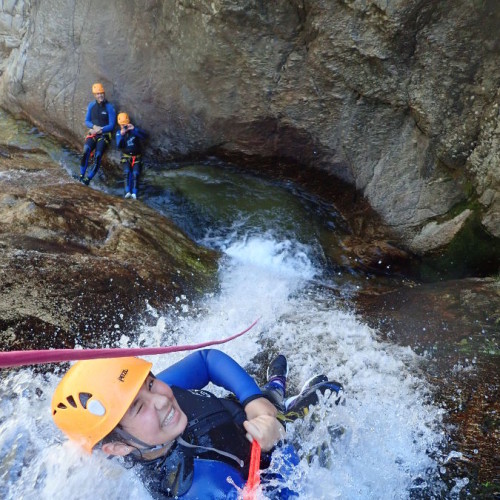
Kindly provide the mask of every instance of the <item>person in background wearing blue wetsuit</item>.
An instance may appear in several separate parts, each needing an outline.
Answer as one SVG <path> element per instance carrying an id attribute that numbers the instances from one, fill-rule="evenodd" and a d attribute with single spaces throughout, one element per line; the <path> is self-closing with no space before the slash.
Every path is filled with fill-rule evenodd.
<path id="1" fill-rule="evenodd" d="M 125 198 L 137 199 L 139 180 L 142 168 L 142 140 L 147 137 L 146 132 L 131 123 L 128 113 L 120 112 L 117 119 L 120 129 L 116 134 L 116 144 L 118 148 L 122 150 L 121 163 L 124 167 L 125 181 Z"/>
<path id="2" fill-rule="evenodd" d="M 122 358 L 81 361 L 73 365 L 57 387 L 52 400 L 52 414 L 57 426 L 72 439 L 78 441 L 89 453 L 96 446 L 109 455 L 121 456 L 135 465 L 137 472 L 154 498 L 237 498 L 238 492 L 234 485 L 243 487 L 247 478 L 252 440 L 257 439 L 263 451 L 260 468 L 268 468 L 274 446 L 285 437 L 285 430 L 278 420 L 279 415 L 276 406 L 283 408 L 287 369 L 286 359 L 280 354 L 268 368 L 268 384 L 261 390 L 250 375 L 231 358 L 218 350 L 206 349 L 194 353 L 155 376 L 150 371 L 153 364 L 137 358 Z M 289 413 L 284 415 L 283 422 L 306 414 L 308 405 L 317 402 L 316 385 L 293 401 L 294 416 Z M 285 499 L 296 495 L 277 481 L 274 473 L 272 489 L 265 492 L 272 497 Z M 233 398 L 217 397 L 203 388 L 210 382 L 232 392 Z M 283 455 L 290 468 L 299 462 L 292 446 L 282 446 Z M 342 387 L 336 382 L 324 382 L 320 392 L 327 389 L 338 394 Z M 266 487 L 265 473 L 261 476 L 262 484 Z"/>
<path id="3" fill-rule="evenodd" d="M 95 83 L 92 87 L 92 92 L 95 98 L 88 106 L 85 118 L 85 124 L 89 129 L 84 145 L 80 166 L 80 181 L 88 185 L 99 169 L 105 149 L 111 140 L 112 134 L 116 121 L 116 112 L 112 104 L 107 101 L 105 97 L 105 89 L 101 83 Z M 93 169 L 87 174 L 88 162 L 93 151 L 95 156 L 95 161 Z"/>

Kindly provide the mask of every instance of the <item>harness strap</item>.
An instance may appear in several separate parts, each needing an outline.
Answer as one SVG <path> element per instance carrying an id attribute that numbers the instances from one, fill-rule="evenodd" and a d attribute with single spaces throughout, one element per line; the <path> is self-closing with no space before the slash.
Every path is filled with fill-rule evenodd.
<path id="1" fill-rule="evenodd" d="M 101 140 L 105 140 L 108 144 L 110 142 L 111 138 L 111 133 L 97 134 L 98 133 L 92 134 L 89 133 L 85 138 L 85 140 L 90 139 L 95 139 L 97 136 L 97 142 Z"/>
<path id="2" fill-rule="evenodd" d="M 122 153 L 122 157 L 121 159 L 122 163 L 124 160 L 126 161 L 130 159 L 132 159 L 132 167 L 136 161 L 139 161 L 142 155 L 140 154 L 132 155 L 128 153 Z"/>
<path id="3" fill-rule="evenodd" d="M 190 448 L 203 449 L 208 451 L 212 451 L 229 458 L 235 461 L 241 468 L 244 467 L 244 461 L 240 459 L 236 456 L 232 454 L 215 448 L 198 445 L 194 445 L 189 443 L 183 439 L 179 436 L 176 440 L 180 445 Z"/>

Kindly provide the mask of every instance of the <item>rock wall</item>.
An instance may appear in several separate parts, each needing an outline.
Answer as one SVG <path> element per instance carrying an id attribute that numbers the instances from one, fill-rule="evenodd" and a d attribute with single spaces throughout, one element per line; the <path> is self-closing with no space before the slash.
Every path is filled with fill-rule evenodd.
<path id="1" fill-rule="evenodd" d="M 410 249 L 423 254 L 443 245 L 426 236 L 444 222 L 454 236 L 476 211 L 486 232 L 500 238 L 499 86 L 500 82 L 500 4 L 495 0 L 295 0 L 141 0 L 120 1 L 3 0 L 0 15 L 0 104 L 10 111 L 19 112 L 47 130 L 79 145 L 84 132 L 83 118 L 92 82 L 101 80 L 119 110 L 126 110 L 139 125 L 151 131 L 150 149 L 166 158 L 208 154 L 301 164 L 321 170 L 351 184 L 363 194 L 393 232 L 399 235 Z"/>

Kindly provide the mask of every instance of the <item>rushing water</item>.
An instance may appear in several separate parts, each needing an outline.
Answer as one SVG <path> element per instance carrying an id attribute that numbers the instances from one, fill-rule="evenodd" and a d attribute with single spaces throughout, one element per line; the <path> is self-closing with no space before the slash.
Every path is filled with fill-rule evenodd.
<path id="1" fill-rule="evenodd" d="M 345 404 L 336 406 L 325 398 L 312 416 L 290 429 L 290 438 L 300 446 L 302 459 L 288 483 L 306 499 L 393 499 L 429 497 L 439 483 L 439 464 L 434 457 L 444 438 L 441 409 L 433 403 L 432 389 L 419 373 L 419 357 L 410 349 L 385 343 L 351 311 L 337 302 L 330 289 L 354 286 L 350 277 L 331 273 L 322 253 L 322 234 L 336 229 L 336 213 L 312 207 L 312 200 L 295 195 L 283 187 L 220 168 L 199 165 L 163 172 L 148 172 L 143 201 L 171 217 L 199 243 L 221 250 L 219 290 L 194 303 L 179 295 L 166 316 L 151 310 L 157 321 L 155 326 L 144 326 L 136 339 L 122 338 L 121 346 L 184 344 L 221 338 L 240 331 L 259 317 L 258 325 L 241 338 L 220 347 L 260 379 L 267 360 L 278 351 L 286 354 L 290 364 L 289 390 L 292 394 L 310 376 L 321 371 L 345 386 Z M 0 412 L 0 497 L 9 499 L 28 498 L 52 499 L 117 498 L 149 498 L 147 493 L 132 472 L 97 453 L 89 457 L 63 438 L 50 419 L 50 399 L 60 374 L 38 374 L 29 368 L 2 372 Z M 182 353 L 150 358 L 158 372 L 182 357 Z M 68 171 L 76 171 L 76 157 L 56 149 L 52 152 Z"/>

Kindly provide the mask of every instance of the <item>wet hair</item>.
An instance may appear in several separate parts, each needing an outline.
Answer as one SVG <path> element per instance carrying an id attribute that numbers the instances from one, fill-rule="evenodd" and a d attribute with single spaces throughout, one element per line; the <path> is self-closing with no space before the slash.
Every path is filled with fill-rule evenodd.
<path id="1" fill-rule="evenodd" d="M 128 470 L 133 467 L 140 462 L 145 461 L 141 450 L 134 444 L 129 441 L 127 441 L 118 429 L 122 429 L 119 423 L 118 426 L 114 429 L 99 442 L 95 446 L 96 449 L 101 449 L 104 444 L 115 442 L 118 442 L 131 447 L 135 449 L 130 453 L 122 457 L 125 466 Z M 114 457 L 112 454 L 107 457 L 110 459 Z"/>
<path id="2" fill-rule="evenodd" d="M 113 430 L 100 441 L 97 443 L 96 447 L 102 448 L 102 445 L 113 442 L 121 442 L 128 445 L 130 443 L 125 443 L 124 439 L 123 438 L 116 429 L 121 427 L 119 423 Z"/>

